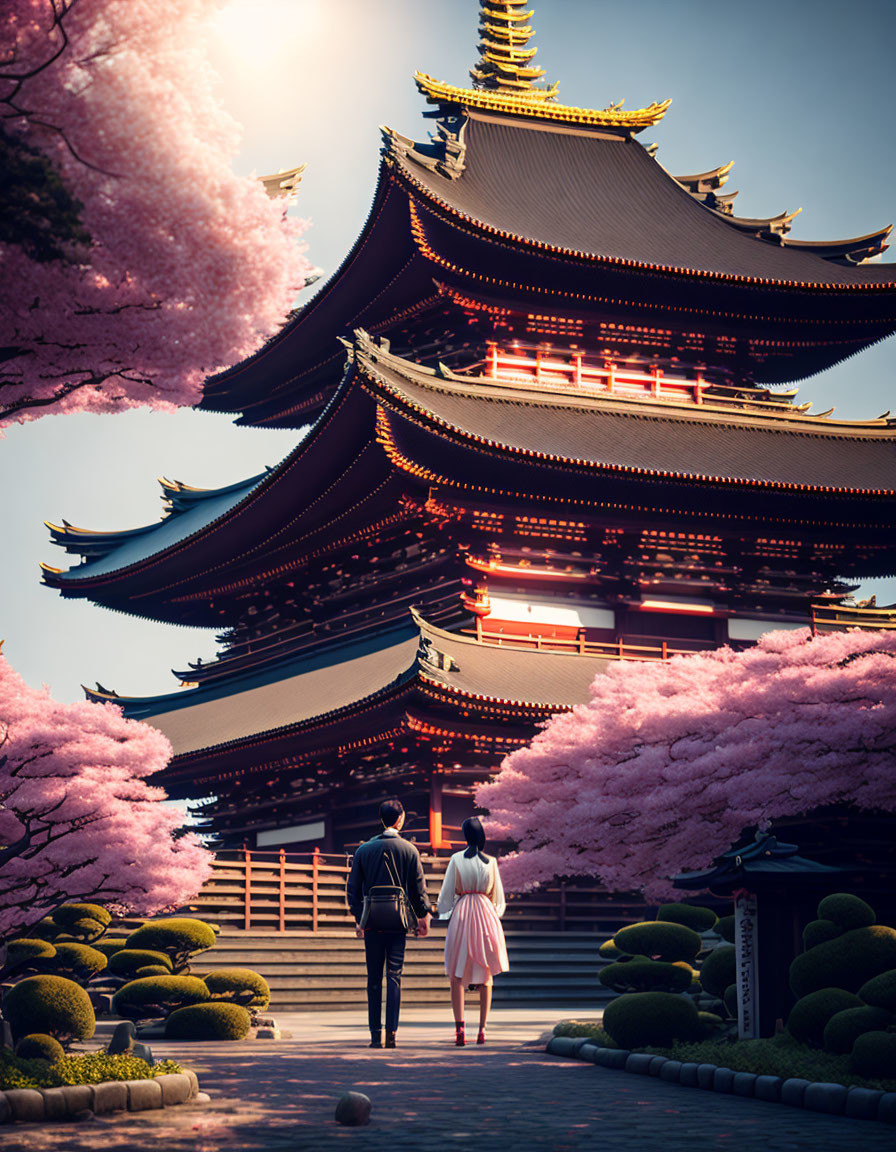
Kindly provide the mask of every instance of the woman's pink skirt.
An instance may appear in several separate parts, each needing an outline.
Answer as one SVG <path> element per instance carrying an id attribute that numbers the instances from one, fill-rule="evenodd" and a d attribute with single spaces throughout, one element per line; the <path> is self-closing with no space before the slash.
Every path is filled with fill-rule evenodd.
<path id="1" fill-rule="evenodd" d="M 445 964 L 447 975 L 462 978 L 464 984 L 487 984 L 492 975 L 507 971 L 509 967 L 502 925 L 491 899 L 484 893 L 469 893 L 459 898 L 452 913 L 446 937 L 445 952 Z"/>

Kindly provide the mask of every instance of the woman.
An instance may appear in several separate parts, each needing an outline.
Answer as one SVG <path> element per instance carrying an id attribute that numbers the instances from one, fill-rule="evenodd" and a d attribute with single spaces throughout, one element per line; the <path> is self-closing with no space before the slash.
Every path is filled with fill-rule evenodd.
<path id="1" fill-rule="evenodd" d="M 496 860 L 484 854 L 485 834 L 480 820 L 473 816 L 464 822 L 462 829 L 468 848 L 450 857 L 437 904 L 439 915 L 451 914 L 445 945 L 445 965 L 451 984 L 451 999 L 456 1029 L 456 1046 L 464 1046 L 464 987 L 478 988 L 480 999 L 478 1044 L 485 1044 L 485 1028 L 491 1001 L 493 975 L 509 969 L 503 929 L 499 918 L 505 910 L 505 898 Z"/>

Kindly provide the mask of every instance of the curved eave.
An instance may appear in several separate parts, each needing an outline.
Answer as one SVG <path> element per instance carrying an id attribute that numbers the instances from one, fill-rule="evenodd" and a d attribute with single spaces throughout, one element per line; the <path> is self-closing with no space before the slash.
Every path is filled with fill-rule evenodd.
<path id="1" fill-rule="evenodd" d="M 896 272 L 890 273 L 891 279 L 844 282 L 825 280 L 802 280 L 763 277 L 692 268 L 679 265 L 653 263 L 629 258 L 601 254 L 552 244 L 499 228 L 460 210 L 443 197 L 437 195 L 417 178 L 408 165 L 401 164 L 401 172 L 414 196 L 430 209 L 461 221 L 466 227 L 511 246 L 546 254 L 552 258 L 567 259 L 580 263 L 630 270 L 684 279 L 762 288 L 842 294 L 865 291 L 880 293 L 896 292 Z M 710 210 L 721 222 L 730 223 L 732 217 Z M 745 235 L 744 239 L 753 239 L 764 247 L 767 241 Z"/>
<path id="2" fill-rule="evenodd" d="M 782 492 L 821 493 L 842 496 L 872 498 L 889 498 L 896 494 L 893 488 L 840 487 L 832 485 L 792 483 L 780 480 L 760 479 L 682 470 L 652 468 L 600 461 L 540 451 L 481 436 L 460 425 L 444 419 L 414 399 L 376 366 L 380 357 L 397 374 L 415 368 L 406 362 L 385 353 L 358 350 L 355 359 L 360 370 L 374 386 L 374 393 L 381 404 L 439 436 L 465 445 L 474 450 L 576 471 L 665 480 L 672 479 L 704 485 L 722 485 Z M 438 381 L 434 373 L 430 379 L 425 379 L 426 369 L 419 369 L 408 377 L 409 383 L 437 391 L 469 391 L 469 383 L 462 388 L 447 380 Z M 695 414 L 685 416 L 685 420 L 711 427 L 713 418 Z M 680 413 L 668 412 L 664 417 L 669 420 L 682 420 Z M 500 400 L 501 396 L 490 389 L 485 398 Z M 896 428 L 886 438 L 896 444 Z M 823 436 L 829 432 L 825 429 L 808 433 Z M 389 450 L 381 427 L 380 439 Z M 795 431 L 792 427 L 780 431 Z"/>

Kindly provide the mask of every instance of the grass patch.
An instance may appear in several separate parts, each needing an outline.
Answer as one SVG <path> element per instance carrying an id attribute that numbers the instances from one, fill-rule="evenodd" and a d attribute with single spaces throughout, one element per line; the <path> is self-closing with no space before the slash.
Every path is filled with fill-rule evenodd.
<path id="1" fill-rule="evenodd" d="M 27 1088 L 47 1088 L 98 1083 L 112 1081 L 151 1079 L 160 1075 L 182 1071 L 181 1066 L 174 1061 L 166 1060 L 151 1066 L 144 1060 L 125 1054 L 110 1055 L 104 1051 L 66 1056 L 51 1064 L 45 1060 L 20 1058 L 4 1050 L 0 1055 L 0 1089 Z"/>
<path id="2" fill-rule="evenodd" d="M 709 1063 L 739 1071 L 790 1078 L 802 1078 L 810 1081 L 838 1083 L 848 1087 L 859 1086 L 891 1092 L 896 1091 L 896 1079 L 867 1079 L 849 1071 L 850 1056 L 833 1054 L 801 1044 L 786 1032 L 773 1038 L 767 1039 L 729 1041 L 705 1041 L 697 1043 L 679 1043 L 669 1047 L 653 1047 L 641 1049 L 684 1062 Z"/>
<path id="3" fill-rule="evenodd" d="M 593 1040 L 598 1046 L 610 1048 L 618 1048 L 618 1046 L 597 1021 L 564 1020 L 557 1024 L 552 1032 L 556 1036 L 579 1038 L 586 1037 Z"/>

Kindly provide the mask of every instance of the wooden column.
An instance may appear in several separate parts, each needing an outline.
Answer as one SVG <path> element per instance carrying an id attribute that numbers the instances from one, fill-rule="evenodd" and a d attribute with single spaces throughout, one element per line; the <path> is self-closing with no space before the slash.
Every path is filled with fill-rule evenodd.
<path id="1" fill-rule="evenodd" d="M 443 778 L 439 775 L 433 775 L 430 783 L 429 832 L 431 849 L 435 855 L 438 849 L 444 846 L 442 831 L 442 798 Z"/>

